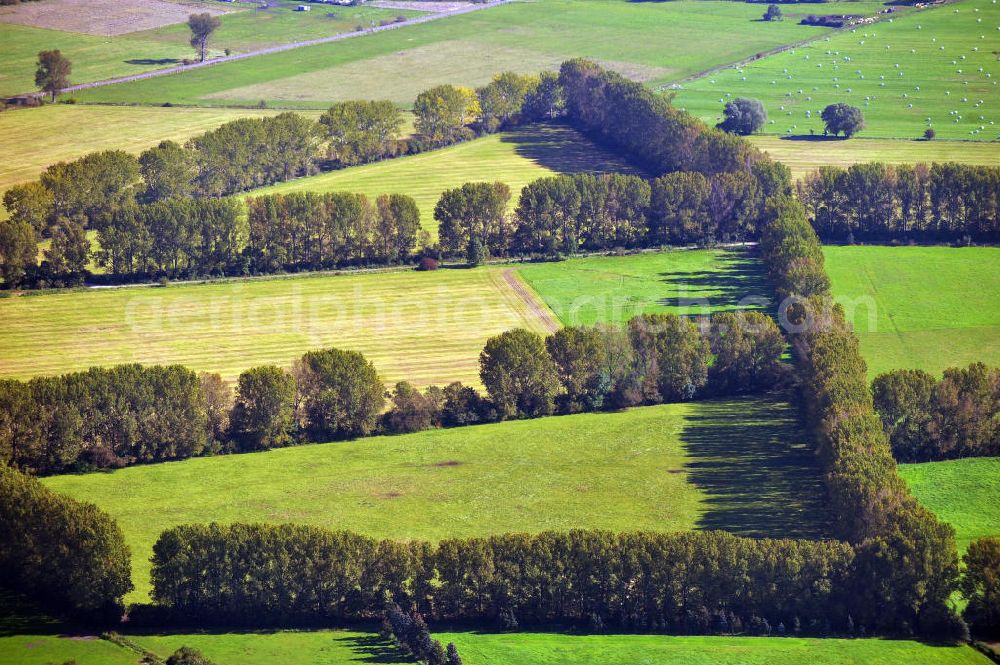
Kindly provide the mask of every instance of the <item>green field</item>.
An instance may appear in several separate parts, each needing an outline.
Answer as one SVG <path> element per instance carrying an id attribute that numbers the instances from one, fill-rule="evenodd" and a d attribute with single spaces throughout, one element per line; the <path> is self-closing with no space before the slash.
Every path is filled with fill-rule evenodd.
<path id="1" fill-rule="evenodd" d="M 771 295 L 759 266 L 742 250 L 729 250 L 676 250 L 619 257 L 603 256 L 571 259 L 556 263 L 527 264 L 519 267 L 519 272 L 565 325 L 591 325 L 598 322 L 620 324 L 639 313 L 666 312 L 692 316 L 733 309 L 741 306 L 760 307 Z"/>
<path id="2" fill-rule="evenodd" d="M 968 458 L 959 460 L 900 465 L 900 471 L 915 496 L 943 520 L 952 524 L 956 530 L 956 540 L 960 551 L 964 552 L 973 540 L 988 535 L 1000 535 L 1000 458 Z"/>
<path id="3" fill-rule="evenodd" d="M 1000 21 L 1000 6 L 989 0 L 964 0 L 924 11 L 907 13 L 874 25 L 866 25 L 742 66 L 719 71 L 682 86 L 675 103 L 713 124 L 720 119 L 725 100 L 735 96 L 761 99 L 770 115 L 766 133 L 809 136 L 811 129 L 820 136 L 824 128 L 819 114 L 828 103 L 845 102 L 862 108 L 867 124 L 862 136 L 913 138 L 922 136 L 930 118 L 938 137 L 992 141 L 1000 137 L 1000 84 L 1000 70 L 994 53 Z M 808 10 L 813 13 L 839 13 L 845 10 L 826 5 Z M 772 30 L 771 24 L 760 23 L 761 32 Z M 862 13 L 848 4 L 850 13 Z"/>
<path id="4" fill-rule="evenodd" d="M 319 107 L 336 100 L 359 98 L 387 98 L 409 106 L 418 92 L 441 83 L 481 85 L 497 72 L 511 69 L 527 73 L 554 67 L 569 57 L 591 57 L 637 80 L 660 84 L 818 34 L 816 30 L 787 22 L 760 28 L 758 6 L 732 2 L 684 1 L 665 3 L 637 3 L 624 0 L 547 0 L 543 2 L 520 2 L 356 39 L 298 49 L 159 78 L 84 91 L 78 96 L 88 101 L 153 103 L 244 104 L 265 100 Z M 874 11 L 881 5 L 868 1 L 851 5 L 861 11 Z"/>
<path id="5" fill-rule="evenodd" d="M 691 665 L 840 665 L 846 664 L 869 665 L 928 665 L 989 664 L 989 660 L 969 647 L 937 647 L 910 641 L 783 638 L 617 635 L 580 636 L 539 633 L 496 634 L 435 632 L 434 637 L 445 642 L 454 641 L 467 665 L 505 665 L 509 663 L 533 665 L 657 665 L 665 663 Z"/>
<path id="6" fill-rule="evenodd" d="M 288 367 L 306 351 L 332 346 L 364 352 L 389 384 L 405 379 L 419 385 L 444 384 L 457 380 L 478 386 L 478 356 L 488 337 L 518 326 L 546 332 L 546 325 L 508 283 L 499 269 L 483 268 L 474 270 L 402 271 L 379 274 L 305 276 L 170 286 L 166 288 L 127 288 L 28 295 L 0 299 L 0 376 L 24 378 L 129 362 L 152 364 L 183 364 L 195 370 L 218 372 L 230 380 L 249 367 L 268 363 Z"/>
<path id="7" fill-rule="evenodd" d="M 136 590 L 128 599 L 141 601 L 148 591 L 149 558 L 153 542 L 165 528 L 181 523 L 216 521 L 294 522 L 348 529 L 378 537 L 440 539 L 516 531 L 562 530 L 577 527 L 668 531 L 709 528 L 756 536 L 818 537 L 826 534 L 825 494 L 810 450 L 788 404 L 762 398 L 663 405 L 607 414 L 584 414 L 373 438 L 338 444 L 310 445 L 253 454 L 225 456 L 127 468 L 115 472 L 53 477 L 43 480 L 51 489 L 98 504 L 118 521 L 132 550 Z"/>
<path id="8" fill-rule="evenodd" d="M 622 160 L 599 148 L 568 126 L 556 124 L 534 124 L 507 132 L 491 135 L 442 149 L 285 182 L 268 188 L 254 191 L 251 195 L 300 191 L 318 192 L 341 191 L 361 192 L 373 197 L 383 193 L 401 193 L 414 197 L 420 209 L 422 226 L 436 235 L 437 223 L 433 218 L 434 208 L 443 191 L 474 181 L 502 181 L 511 187 L 513 206 L 522 187 L 535 179 L 559 173 L 636 172 Z"/>
<path id="9" fill-rule="evenodd" d="M 793 178 L 798 179 L 823 165 L 846 167 L 856 163 L 876 161 L 893 164 L 911 163 L 956 162 L 975 165 L 1000 166 L 1000 144 L 984 142 L 933 140 L 935 141 L 886 139 L 856 138 L 849 141 L 827 141 L 819 142 L 781 138 L 776 136 L 759 135 L 750 137 L 754 145 L 770 154 L 772 158 L 785 164 L 791 169 Z"/>
<path id="10" fill-rule="evenodd" d="M 897 368 L 919 368 L 938 375 L 946 367 L 961 366 L 978 361 L 1000 365 L 1000 248 L 981 247 L 965 248 L 936 247 L 828 246 L 823 249 L 835 297 L 845 305 L 860 340 L 862 353 L 869 366 L 869 377 Z"/>
<path id="11" fill-rule="evenodd" d="M 69 161 L 99 150 L 117 149 L 138 153 L 165 140 L 184 141 L 188 138 L 213 129 L 225 122 L 242 117 L 274 116 L 279 111 L 236 109 L 159 108 L 68 105 L 58 104 L 35 109 L 25 109 L 0 113 L 0 143 L 3 147 L 3 159 L 0 163 L 0 194 L 12 185 L 36 179 L 45 168 L 59 161 Z"/>

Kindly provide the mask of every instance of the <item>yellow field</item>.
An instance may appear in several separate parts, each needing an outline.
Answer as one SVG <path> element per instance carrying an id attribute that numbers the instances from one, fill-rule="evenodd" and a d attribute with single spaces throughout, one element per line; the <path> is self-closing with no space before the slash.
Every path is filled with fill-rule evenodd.
<path id="1" fill-rule="evenodd" d="M 975 165 L 1000 166 L 1000 143 L 934 140 L 930 141 L 853 138 L 849 140 L 837 140 L 819 141 L 782 139 L 776 136 L 754 136 L 750 139 L 757 147 L 768 152 L 773 158 L 788 165 L 796 179 L 823 165 L 846 167 L 855 163 L 876 161 L 893 164 L 923 162 L 957 162 Z"/>
<path id="2" fill-rule="evenodd" d="M 307 350 L 332 347 L 361 351 L 373 362 L 388 385 L 403 378 L 419 385 L 440 384 L 458 380 L 478 386 L 478 356 L 488 336 L 519 326 L 543 332 L 546 326 L 534 303 L 525 302 L 505 280 L 500 268 L 422 272 L 413 271 L 355 275 L 304 276 L 195 285 L 172 285 L 166 288 L 130 288 L 47 294 L 0 299 L 0 376 L 24 378 L 129 362 L 182 364 L 195 370 L 219 372 L 230 380 L 252 365 L 273 364 L 287 367 Z"/>
<path id="3" fill-rule="evenodd" d="M 12 185 L 37 178 L 42 171 L 53 163 L 72 160 L 94 151 L 118 149 L 136 153 L 169 139 L 180 142 L 240 117 L 270 115 L 280 112 L 275 110 L 135 107 L 94 106 L 56 104 L 34 109 L 24 109 L 0 113 L 0 194 Z"/>

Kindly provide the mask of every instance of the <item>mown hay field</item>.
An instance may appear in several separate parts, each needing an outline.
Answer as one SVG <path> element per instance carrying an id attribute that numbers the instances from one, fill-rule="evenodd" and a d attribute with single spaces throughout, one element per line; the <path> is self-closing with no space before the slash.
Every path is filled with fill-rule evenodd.
<path id="1" fill-rule="evenodd" d="M 565 325 L 591 325 L 599 323 L 621 324 L 639 313 L 673 313 L 688 316 L 696 316 L 740 308 L 758 308 L 766 305 L 771 296 L 760 265 L 743 248 L 711 250 L 680 249 L 662 252 L 649 252 L 625 256 L 598 256 L 570 259 L 555 263 L 526 264 L 518 267 L 518 272 Z"/>
<path id="2" fill-rule="evenodd" d="M 787 22 L 762 29 L 756 21 L 762 11 L 755 5 L 714 1 L 655 3 L 637 3 L 624 0 L 547 0 L 543 2 L 519 2 L 351 40 L 308 47 L 158 78 L 83 91 L 78 97 L 89 101 L 155 103 L 254 104 L 261 100 L 320 107 L 332 101 L 357 98 L 390 99 L 408 107 L 420 91 L 444 83 L 479 86 L 503 69 L 528 73 L 555 67 L 570 57 L 590 57 L 635 79 L 657 85 L 816 35 L 818 30 Z M 874 14 L 880 4 L 868 1 L 851 4 L 855 10 Z"/>
<path id="3" fill-rule="evenodd" d="M 295 522 L 356 531 L 376 537 L 440 539 L 517 531 L 581 528 L 672 531 L 700 528 L 721 529 L 752 536 L 820 537 L 828 534 L 825 495 L 814 457 L 790 405 L 770 397 L 657 405 L 618 413 L 581 414 L 389 436 L 127 468 L 113 472 L 51 477 L 43 481 L 53 490 L 95 503 L 118 521 L 132 550 L 135 591 L 128 600 L 142 600 L 149 591 L 150 549 L 160 533 L 170 526 L 191 522 Z"/>
<path id="4" fill-rule="evenodd" d="M 987 166 L 1000 166 L 1000 144 L 985 142 L 936 140 L 914 140 L 855 138 L 848 141 L 838 140 L 798 140 L 765 135 L 750 136 L 753 144 L 790 168 L 794 179 L 799 179 L 823 165 L 846 167 L 856 163 L 875 162 L 898 164 L 953 162 Z"/>
<path id="5" fill-rule="evenodd" d="M 515 206 L 522 187 L 535 179 L 560 173 L 637 173 L 626 162 L 595 145 L 573 129 L 561 124 L 534 124 L 441 149 L 293 180 L 251 192 L 247 196 L 275 193 L 348 191 L 364 193 L 372 198 L 383 193 L 399 193 L 413 196 L 420 210 L 422 226 L 436 237 L 437 223 L 433 217 L 434 208 L 443 191 L 476 181 L 502 181 L 511 188 L 511 206 Z"/>
<path id="6" fill-rule="evenodd" d="M 518 326 L 545 332 L 545 323 L 507 283 L 499 269 L 483 268 L 474 270 L 408 271 L 377 274 L 303 276 L 171 286 L 164 288 L 123 288 L 16 296 L 0 300 L 0 376 L 25 378 L 130 362 L 149 364 L 182 364 L 195 370 L 217 372 L 230 380 L 249 367 L 266 364 L 288 367 L 307 350 L 331 347 L 361 351 L 373 362 L 387 384 L 406 379 L 418 385 L 443 384 L 458 380 L 478 386 L 478 355 L 488 337 Z"/>
<path id="7" fill-rule="evenodd" d="M 869 377 L 897 368 L 918 368 L 938 375 L 946 368 L 981 361 L 994 366 L 1000 364 L 1000 247 L 949 247 L 826 246 L 824 252 L 835 298 L 844 304 L 860 341 L 862 354 L 869 365 Z"/>
<path id="8" fill-rule="evenodd" d="M 820 113 L 827 104 L 843 102 L 862 108 L 867 126 L 860 136 L 917 139 L 931 126 L 941 138 L 989 141 L 1000 139 L 1000 66 L 994 53 L 1000 26 L 1000 6 L 989 0 L 964 0 L 921 11 L 906 11 L 903 15 L 847 30 L 800 47 L 738 67 L 730 67 L 683 85 L 674 102 L 710 123 L 719 122 L 725 101 L 739 96 L 762 100 L 771 118 L 764 131 L 771 134 L 800 136 L 823 135 Z M 852 5 L 811 6 L 809 13 L 861 13 Z M 772 30 L 771 24 L 761 22 L 760 31 Z"/>

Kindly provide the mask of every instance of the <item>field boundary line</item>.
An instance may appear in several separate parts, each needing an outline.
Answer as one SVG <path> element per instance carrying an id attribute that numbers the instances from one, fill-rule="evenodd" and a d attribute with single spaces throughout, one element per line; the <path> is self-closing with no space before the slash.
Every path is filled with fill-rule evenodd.
<path id="1" fill-rule="evenodd" d="M 364 36 L 483 10 L 510 3 L 516 0 L 491 0 L 480 4 L 471 4 L 466 7 L 446 12 L 432 13 L 412 18 L 402 22 L 376 26 L 359 31 L 335 34 L 325 37 L 288 43 L 238 54 L 230 55 L 185 65 L 181 65 L 125 76 L 78 84 L 69 86 L 59 92 L 65 93 L 169 75 L 225 63 L 312 46 Z M 8 97 L 39 97 L 48 94 L 41 90 Z"/>
<path id="2" fill-rule="evenodd" d="M 557 332 L 562 326 L 556 319 L 553 312 L 541 298 L 520 276 L 515 268 L 505 268 L 500 271 L 503 280 L 526 307 L 531 314 L 551 333 Z"/>

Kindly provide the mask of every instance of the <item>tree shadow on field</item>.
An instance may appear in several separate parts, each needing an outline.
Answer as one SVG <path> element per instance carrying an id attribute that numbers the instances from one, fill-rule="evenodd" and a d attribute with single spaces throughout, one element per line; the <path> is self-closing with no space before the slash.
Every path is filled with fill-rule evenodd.
<path id="1" fill-rule="evenodd" d="M 354 635 L 333 638 L 347 646 L 359 657 L 352 659 L 352 662 L 375 663 L 385 663 L 389 664 L 400 663 L 415 663 L 416 661 L 403 654 L 395 644 L 377 635 L 368 635 L 362 636 Z"/>
<path id="2" fill-rule="evenodd" d="M 535 123 L 501 134 L 501 142 L 514 144 L 515 154 L 557 172 L 566 174 L 577 173 L 620 173 L 643 175 L 643 173 L 612 154 L 602 149 L 567 125 L 558 123 Z"/>
<path id="3" fill-rule="evenodd" d="M 732 249 L 725 252 L 720 260 L 721 266 L 719 270 L 691 271 L 673 271 L 660 273 L 663 282 L 669 285 L 676 294 L 656 301 L 661 306 L 694 308 L 693 314 L 698 314 L 701 307 L 711 305 L 715 311 L 732 311 L 740 308 L 740 304 L 766 308 L 771 300 L 765 274 L 760 263 L 750 258 L 748 250 Z"/>
<path id="4" fill-rule="evenodd" d="M 162 58 L 158 59 L 148 58 L 138 58 L 136 59 L 131 59 L 123 61 L 127 64 L 138 65 L 161 65 L 176 64 L 180 63 L 180 60 L 175 58 Z"/>
<path id="5" fill-rule="evenodd" d="M 798 134 L 794 135 L 781 136 L 781 140 L 792 141 L 814 142 L 818 142 L 822 143 L 827 142 L 841 142 L 849 140 L 847 136 L 837 136 L 817 134 Z"/>
<path id="6" fill-rule="evenodd" d="M 708 510 L 698 519 L 697 528 L 728 531 L 740 535 L 754 537 L 819 538 L 828 536 L 830 532 L 825 490 L 813 453 L 789 405 L 774 398 L 701 401 L 686 419 L 681 438 L 691 461 L 687 465 L 688 481 L 705 493 Z"/>

